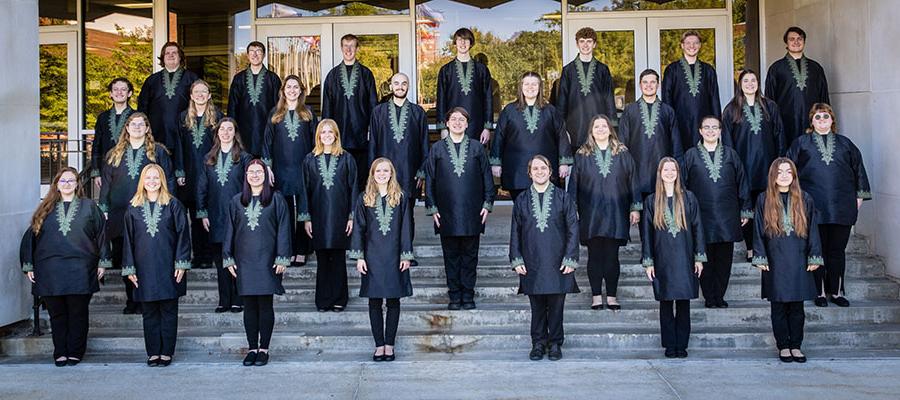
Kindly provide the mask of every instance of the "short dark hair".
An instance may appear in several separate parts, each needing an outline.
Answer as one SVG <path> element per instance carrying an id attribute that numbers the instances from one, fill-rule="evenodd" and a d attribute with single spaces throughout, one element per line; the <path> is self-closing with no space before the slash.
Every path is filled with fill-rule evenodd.
<path id="1" fill-rule="evenodd" d="M 251 41 L 247 46 L 247 48 L 248 52 L 251 47 L 256 47 L 261 49 L 264 55 L 266 52 L 266 48 L 264 44 L 262 42 L 258 41 Z"/>
<path id="2" fill-rule="evenodd" d="M 445 121 L 449 121 L 451 115 L 455 113 L 459 113 L 465 117 L 468 123 L 471 120 L 470 116 L 466 109 L 462 107 L 454 107 L 447 112 L 445 116 Z"/>
<path id="3" fill-rule="evenodd" d="M 111 92 L 114 85 L 119 82 L 122 82 L 126 84 L 129 92 L 133 92 L 134 91 L 134 87 L 131 81 L 129 80 L 125 77 L 117 77 L 110 81 L 107 86 L 108 91 Z"/>
<path id="4" fill-rule="evenodd" d="M 356 35 L 352 34 L 346 34 L 341 37 L 340 43 L 353 41 L 355 42 L 357 47 L 359 47 L 360 41 L 359 43 L 359 39 Z"/>
<path id="5" fill-rule="evenodd" d="M 792 32 L 797 34 L 805 41 L 807 37 L 807 35 L 805 31 L 801 28 L 796 26 L 790 26 L 785 32 L 783 36 L 783 41 L 786 45 L 787 44 L 788 38 L 788 34 Z"/>
<path id="6" fill-rule="evenodd" d="M 475 46 L 475 38 L 474 34 L 470 29 L 466 28 L 461 28 L 455 31 L 453 35 L 453 40 L 455 44 L 457 39 L 461 38 L 469 41 L 471 46 Z"/>
<path id="7" fill-rule="evenodd" d="M 186 61 L 185 54 L 181 45 L 174 41 L 169 41 L 164 44 L 161 48 L 160 53 L 158 58 L 160 67 L 165 67 L 164 58 L 165 54 L 165 50 L 169 47 L 176 47 L 180 60 L 180 67 L 186 67 Z"/>
<path id="8" fill-rule="evenodd" d="M 661 80 L 660 79 L 658 72 L 653 69 L 646 69 L 640 73 L 639 77 L 639 81 L 641 81 L 643 77 L 650 75 L 652 75 L 656 77 L 657 81 Z"/>
<path id="9" fill-rule="evenodd" d="M 587 27 L 582 27 L 576 32 L 575 37 L 576 43 L 580 39 L 590 39 L 597 43 L 597 36 L 596 32 L 593 28 Z"/>

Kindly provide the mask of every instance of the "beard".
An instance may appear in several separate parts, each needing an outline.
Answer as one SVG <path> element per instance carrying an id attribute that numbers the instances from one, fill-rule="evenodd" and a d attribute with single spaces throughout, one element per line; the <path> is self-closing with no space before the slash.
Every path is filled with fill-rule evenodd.
<path id="1" fill-rule="evenodd" d="M 400 99 L 404 99 L 407 97 L 408 91 L 409 90 L 404 91 L 398 90 L 393 90 L 392 93 L 394 97 Z"/>

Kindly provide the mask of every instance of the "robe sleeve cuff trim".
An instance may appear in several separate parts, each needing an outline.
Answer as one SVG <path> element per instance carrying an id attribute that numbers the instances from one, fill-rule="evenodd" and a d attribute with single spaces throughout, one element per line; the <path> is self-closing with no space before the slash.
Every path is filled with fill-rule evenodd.
<path id="1" fill-rule="evenodd" d="M 358 260 L 364 259 L 364 252 L 361 250 L 350 250 L 348 253 L 348 257 L 351 259 Z"/>
<path id="2" fill-rule="evenodd" d="M 98 268 L 108 269 L 112 268 L 112 260 L 110 259 L 101 259 L 98 264 Z"/>
<path id="3" fill-rule="evenodd" d="M 869 200 L 873 197 L 870 191 L 857 191 L 857 198 L 859 198 L 865 200 Z"/>
<path id="4" fill-rule="evenodd" d="M 493 123 L 491 122 L 485 122 L 484 125 L 484 129 L 493 129 Z"/>
<path id="5" fill-rule="evenodd" d="M 570 157 L 560 157 L 559 160 L 559 164 L 562 165 L 570 165 L 574 164 L 574 158 Z"/>
<path id="6" fill-rule="evenodd" d="M 419 169 L 417 172 L 415 177 L 419 179 L 425 179 L 425 172 L 423 169 Z"/>
<path id="7" fill-rule="evenodd" d="M 22 272 L 32 272 L 34 269 L 34 267 L 32 263 L 27 262 L 22 264 Z"/>
<path id="8" fill-rule="evenodd" d="M 204 209 L 201 209 L 196 211 L 196 218 L 199 219 L 209 218 L 208 211 Z"/>
<path id="9" fill-rule="evenodd" d="M 810 265 L 824 265 L 824 262 L 823 257 L 819 256 L 809 256 L 808 259 L 807 264 Z"/>
<path id="10" fill-rule="evenodd" d="M 121 275 L 124 277 L 132 275 L 134 275 L 136 272 L 135 266 L 125 266 L 122 268 Z"/>
<path id="11" fill-rule="evenodd" d="M 574 259 L 565 257 L 567 258 L 563 258 L 562 262 L 562 266 L 567 267 L 574 269 L 578 268 L 578 261 Z"/>
<path id="12" fill-rule="evenodd" d="M 510 263 L 512 268 L 514 269 L 520 266 L 524 266 L 525 264 L 524 259 L 521 257 L 516 257 L 512 259 Z"/>
<path id="13" fill-rule="evenodd" d="M 299 213 L 297 219 L 300 222 L 304 222 L 311 221 L 311 217 L 310 214 L 306 213 Z"/>
<path id="14" fill-rule="evenodd" d="M 632 203 L 630 207 L 630 211 L 641 211 L 643 210 L 643 206 L 641 202 L 634 202 L 636 203 Z"/>
<path id="15" fill-rule="evenodd" d="M 642 259 L 642 266 L 646 268 L 649 267 L 654 267 L 654 261 L 652 258 L 648 258 L 646 257 Z"/>
<path id="16" fill-rule="evenodd" d="M 100 177 L 100 171 L 97 169 L 92 169 L 90 173 L 90 177 L 93 178 Z"/>
<path id="17" fill-rule="evenodd" d="M 178 178 L 183 178 L 186 176 L 184 171 L 182 170 L 176 170 L 175 173 L 175 177 Z"/>
<path id="18" fill-rule="evenodd" d="M 501 166 L 502 164 L 502 162 L 500 158 L 498 157 L 490 157 L 489 160 L 490 165 L 493 166 Z"/>
<path id="19" fill-rule="evenodd" d="M 694 261 L 697 262 L 708 262 L 708 258 L 706 254 L 704 253 L 697 253 L 699 254 L 695 254 Z"/>
<path id="20" fill-rule="evenodd" d="M 291 262 L 289 257 L 280 256 L 275 258 L 274 264 L 277 265 L 286 266 L 290 266 Z"/>
<path id="21" fill-rule="evenodd" d="M 482 204 L 482 208 L 487 210 L 490 212 L 492 212 L 493 208 L 493 203 L 487 201 Z"/>
<path id="22" fill-rule="evenodd" d="M 175 269 L 184 270 L 190 270 L 192 266 L 191 261 L 187 260 L 180 260 L 175 262 Z"/>
<path id="23" fill-rule="evenodd" d="M 230 257 L 223 259 L 223 268 L 226 268 L 231 267 L 236 265 L 235 259 L 233 257 Z"/>
<path id="24" fill-rule="evenodd" d="M 267 158 L 262 158 L 263 163 L 267 165 L 267 166 L 271 168 L 272 167 L 272 163 L 271 159 Z"/>
<path id="25" fill-rule="evenodd" d="M 410 261 L 415 259 L 415 257 L 412 251 L 405 251 L 400 254 L 400 257 L 401 261 Z"/>
<path id="26" fill-rule="evenodd" d="M 741 218 L 752 219 L 754 218 L 754 212 L 750 210 L 744 210 L 742 211 L 741 212 Z"/>
<path id="27" fill-rule="evenodd" d="M 108 209 L 109 209 L 107 205 L 103 203 L 99 203 L 98 206 L 99 209 L 104 213 L 108 213 Z"/>
<path id="28" fill-rule="evenodd" d="M 752 256 L 751 264 L 754 265 L 768 265 L 769 263 L 767 257 L 755 256 L 753 258 Z"/>
<path id="29" fill-rule="evenodd" d="M 431 216 L 439 212 L 436 206 L 426 207 L 426 215 Z"/>

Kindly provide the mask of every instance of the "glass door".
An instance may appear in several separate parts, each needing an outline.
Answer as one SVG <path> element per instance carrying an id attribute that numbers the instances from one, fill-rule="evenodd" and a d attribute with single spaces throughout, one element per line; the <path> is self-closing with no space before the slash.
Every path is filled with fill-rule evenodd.
<path id="1" fill-rule="evenodd" d="M 345 23 L 335 24 L 333 30 L 333 45 L 335 50 L 333 54 L 333 65 L 337 65 L 342 62 L 340 38 L 347 34 L 354 34 L 360 38 L 360 48 L 356 58 L 364 65 L 372 70 L 375 80 L 376 88 L 379 94 L 379 100 L 387 98 L 390 94 L 389 85 L 391 76 L 398 72 L 404 72 L 410 79 L 408 98 L 414 101 L 416 97 L 416 88 L 414 59 L 412 37 L 412 31 L 407 24 L 384 22 L 373 23 Z"/>
<path id="2" fill-rule="evenodd" d="M 79 69 L 80 65 L 77 59 L 77 32 L 44 32 L 39 34 L 40 113 L 39 133 L 40 143 L 41 197 L 45 196 L 48 190 L 50 181 L 60 169 L 66 166 L 74 167 L 80 171 L 88 164 L 85 159 L 90 152 L 89 148 L 82 143 L 82 135 L 78 128 L 79 112 L 79 102 L 78 83 L 80 79 Z"/>

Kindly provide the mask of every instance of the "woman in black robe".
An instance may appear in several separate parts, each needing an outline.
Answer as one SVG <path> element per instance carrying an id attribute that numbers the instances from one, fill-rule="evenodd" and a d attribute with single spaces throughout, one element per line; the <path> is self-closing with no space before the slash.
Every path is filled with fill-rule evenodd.
<path id="1" fill-rule="evenodd" d="M 105 218 L 94 201 L 83 197 L 81 182 L 77 170 L 65 166 L 54 178 L 47 195 L 38 206 L 23 237 L 20 248 L 20 261 L 22 269 L 32 283 L 32 294 L 41 298 L 47 308 L 50 319 L 54 348 L 53 355 L 56 366 L 77 365 L 85 354 L 89 324 L 89 303 L 93 293 L 99 291 L 99 281 L 111 264 L 109 243 L 105 238 Z"/>
<path id="2" fill-rule="evenodd" d="M 554 106 L 544 101 L 542 78 L 537 73 L 527 72 L 520 77 L 517 101 L 506 105 L 500 115 L 490 151 L 490 160 L 493 175 L 501 179 L 501 186 L 509 192 L 512 199 L 530 186 L 531 182 L 527 175 L 527 164 L 531 157 L 540 154 L 551 160 L 552 181 L 559 185 L 568 175 L 570 166 L 574 162 L 571 148 L 563 119 Z M 559 175 L 554 174 L 558 169 Z"/>
<path id="3" fill-rule="evenodd" d="M 122 276 L 127 280 L 126 285 L 134 286 L 134 300 L 141 303 L 143 318 L 143 327 L 148 366 L 168 366 L 172 361 L 177 339 L 178 299 L 186 294 L 186 271 L 191 269 L 191 242 L 187 210 L 169 193 L 162 168 L 154 163 L 143 167 L 138 186 L 124 217 L 124 239 Z"/>
<path id="4" fill-rule="evenodd" d="M 162 167 L 168 187 L 175 188 L 174 168 L 166 147 L 155 141 L 146 115 L 135 111 L 126 120 L 124 129 L 114 148 L 107 153 L 104 161 L 106 165 L 102 170 L 102 183 L 98 207 L 107 215 L 106 237 L 111 243 L 113 268 L 122 268 L 123 240 L 123 230 L 124 216 L 140 182 L 138 178 L 143 168 L 148 164 L 155 163 Z M 126 305 L 123 314 L 134 314 L 140 312 L 140 304 L 133 301 L 133 286 L 126 284 Z"/>
<path id="5" fill-rule="evenodd" d="M 143 83 L 138 99 L 138 111 L 145 113 L 149 116 L 152 129 L 156 134 L 157 140 L 173 151 L 177 150 L 179 140 L 178 135 L 180 123 L 179 116 L 188 106 L 190 98 L 190 89 L 193 83 L 199 77 L 193 72 L 186 69 L 186 60 L 181 46 L 176 42 L 167 42 L 162 48 L 158 59 L 161 70 L 149 76 Z"/>
<path id="6" fill-rule="evenodd" d="M 578 238 L 578 218 L 575 204 L 566 192 L 550 184 L 551 163 L 545 156 L 537 155 L 531 158 L 527 165 L 528 176 L 533 180 L 532 188 L 515 198 L 512 216 L 509 253 L 510 264 L 519 276 L 519 293 L 528 295 L 532 313 L 531 326 L 532 349 L 528 357 L 534 361 L 541 360 L 546 353 L 551 361 L 562 359 L 561 347 L 564 341 L 563 317 L 566 293 L 579 293 L 573 272 L 577 268 L 579 255 Z"/>
<path id="7" fill-rule="evenodd" d="M 665 67 L 662 85 L 662 100 L 674 109 L 684 152 L 700 140 L 697 130 L 703 117 L 710 115 L 720 117 L 721 110 L 716 71 L 714 67 L 702 61 L 698 57 L 701 46 L 701 38 L 698 32 L 691 30 L 684 33 L 681 38 L 681 46 L 684 56 Z"/>
<path id="8" fill-rule="evenodd" d="M 273 295 L 285 293 L 282 283 L 284 269 L 290 264 L 291 242 L 290 229 L 291 223 L 285 199 L 276 191 L 272 189 L 267 166 L 260 160 L 256 159 L 248 164 L 241 193 L 233 197 L 230 203 L 223 245 L 223 264 L 237 280 L 238 294 L 243 298 L 244 308 L 243 318 L 248 344 L 248 353 L 243 362 L 244 366 L 263 366 L 269 362 L 268 350 L 274 327 Z"/>
<path id="9" fill-rule="evenodd" d="M 771 165 L 768 176 L 769 185 L 766 191 L 758 196 L 754 225 L 754 237 L 756 253 L 751 263 L 762 271 L 762 298 L 770 300 L 772 325 L 780 360 L 784 362 L 805 362 L 806 358 L 800 350 L 803 338 L 803 329 L 805 320 L 804 301 L 814 299 L 818 293 L 813 274 L 823 263 L 816 209 L 812 197 L 801 189 L 796 167 L 789 158 L 778 158 Z"/>
<path id="10" fill-rule="evenodd" d="M 588 247 L 587 269 L 592 293 L 591 309 L 603 309 L 603 295 L 602 288 L 605 280 L 607 304 L 610 310 L 616 311 L 622 309 L 616 298 L 620 271 L 619 250 L 630 238 L 630 226 L 638 223 L 642 206 L 637 174 L 633 160 L 628 150 L 620 141 L 607 116 L 599 114 L 591 122 L 591 133 L 584 145 L 577 152 L 568 187 L 569 195 L 578 207 L 580 243 Z"/>
<path id="11" fill-rule="evenodd" d="M 847 136 L 839 135 L 835 114 L 829 105 L 817 102 L 809 112 L 810 127 L 805 135 L 798 137 L 787 152 L 787 156 L 795 163 L 799 172 L 800 184 L 815 200 L 825 267 L 816 271 L 816 288 L 821 292 L 815 300 L 816 306 L 825 307 L 829 301 L 840 307 L 849 307 L 849 301 L 844 297 L 845 289 L 844 275 L 846 263 L 845 251 L 850 237 L 852 226 L 857 222 L 858 210 L 864 200 L 870 200 L 872 195 L 861 153 L 854 143 Z"/>
<path id="12" fill-rule="evenodd" d="M 95 123 L 93 140 L 91 144 L 91 168 L 90 175 L 96 186 L 102 185 L 102 176 L 101 172 L 104 166 L 104 158 L 107 152 L 114 147 L 124 127 L 125 121 L 134 110 L 128 105 L 133 93 L 133 84 L 126 78 L 120 77 L 112 80 L 107 87 L 114 105 L 110 109 L 103 112 L 98 115 Z"/>
<path id="13" fill-rule="evenodd" d="M 357 260 L 356 267 L 361 276 L 360 297 L 369 298 L 369 318 L 376 347 L 372 361 L 391 361 L 395 359 L 394 345 L 399 322 L 400 298 L 413 295 L 409 269 L 413 255 L 411 218 L 413 209 L 406 203 L 411 199 L 401 190 L 396 178 L 393 165 L 386 157 L 374 160 L 369 172 L 365 192 L 361 194 L 356 203 L 350 251 L 350 258 Z M 387 315 L 382 312 L 382 299 L 386 299 Z"/>
<path id="14" fill-rule="evenodd" d="M 220 120 L 214 131 L 216 132 L 211 149 L 205 156 L 205 162 L 201 165 L 202 169 L 198 172 L 197 195 L 197 213 L 203 230 L 208 233 L 208 238 L 217 272 L 217 281 L 219 300 L 215 312 L 220 313 L 228 311 L 240 313 L 243 309 L 243 303 L 237 292 L 236 279 L 225 270 L 223 264 L 222 247 L 225 237 L 226 226 L 230 223 L 228 211 L 232 198 L 241 192 L 245 178 L 244 173 L 251 160 L 251 155 L 243 150 L 243 146 L 237 130 L 237 124 L 234 119 L 227 117 Z"/>
<path id="15" fill-rule="evenodd" d="M 334 120 L 324 118 L 318 125 L 315 136 L 315 147 L 311 153 L 307 154 L 301 165 L 301 194 L 298 198 L 298 221 L 302 222 L 305 237 L 312 242 L 312 246 L 315 250 L 317 267 L 315 303 L 320 312 L 331 311 L 342 312 L 348 303 L 348 293 L 346 251 L 350 244 L 350 236 L 353 230 L 353 203 L 358 196 L 357 185 L 357 167 L 353 157 L 342 148 L 339 131 Z"/>
<path id="16" fill-rule="evenodd" d="M 784 131 L 777 104 L 762 95 L 757 74 L 753 70 L 745 69 L 740 74 L 738 80 L 742 93 L 738 93 L 725 108 L 722 115 L 722 142 L 735 150 L 743 164 L 750 192 L 751 210 L 755 209 L 755 202 L 758 195 L 766 190 L 768 169 L 774 159 L 784 154 L 786 150 Z M 742 230 L 743 237 L 747 250 L 747 260 L 753 257 L 753 224 L 745 224 Z"/>
<path id="17" fill-rule="evenodd" d="M 279 91 L 282 85 L 281 80 L 276 72 L 268 70 L 263 63 L 266 52 L 265 45 L 258 41 L 252 41 L 247 46 L 247 58 L 250 65 L 244 70 L 237 73 L 232 79 L 229 91 L 228 108 L 228 115 L 238 121 L 238 130 L 241 134 L 241 141 L 246 145 L 246 151 L 256 157 L 261 156 L 263 144 L 263 133 L 269 118 L 270 110 L 275 107 L 279 99 Z"/>
<path id="18" fill-rule="evenodd" d="M 275 189 L 279 191 L 287 202 L 291 221 L 292 262 L 303 266 L 310 251 L 309 238 L 302 232 L 302 228 L 294 221 L 299 221 L 299 203 L 303 201 L 299 197 L 305 195 L 302 185 L 302 164 L 312 149 L 313 137 L 317 124 L 317 118 L 306 104 L 306 89 L 298 76 L 290 75 L 285 78 L 278 103 L 270 113 L 265 126 L 262 149 L 263 161 L 273 169 Z"/>
<path id="19" fill-rule="evenodd" d="M 683 188 L 677 161 L 669 156 L 660 160 L 657 173 L 656 192 L 644 199 L 644 214 L 641 222 L 642 238 L 642 262 L 653 287 L 655 299 L 660 302 L 660 318 L 661 340 L 667 358 L 685 358 L 691 329 L 690 312 L 690 300 L 699 297 L 698 279 L 703 270 L 703 262 L 707 262 L 704 237 L 698 201 L 692 193 Z"/>
<path id="20" fill-rule="evenodd" d="M 700 281 L 706 308 L 727 308 L 728 304 L 724 299 L 731 273 L 734 249 L 734 243 L 743 239 L 741 229 L 753 217 L 748 187 L 742 163 L 734 149 L 721 144 L 721 123 L 716 117 L 708 116 L 701 121 L 700 133 L 703 140 L 685 153 L 682 165 L 684 170 L 683 175 L 685 188 L 694 194 L 699 203 L 707 254 L 703 276 Z"/>
<path id="21" fill-rule="evenodd" d="M 453 46 L 457 53 L 453 60 L 442 66 L 438 73 L 436 95 L 436 107 L 437 125 L 442 131 L 442 137 L 447 135 L 449 131 L 449 123 L 446 119 L 452 109 L 460 107 L 468 111 L 471 118 L 465 132 L 466 136 L 486 145 L 490 137 L 490 131 L 493 127 L 493 111 L 492 78 L 489 68 L 484 64 L 472 58 L 470 51 L 475 44 L 474 32 L 466 28 L 460 28 L 453 35 Z"/>

